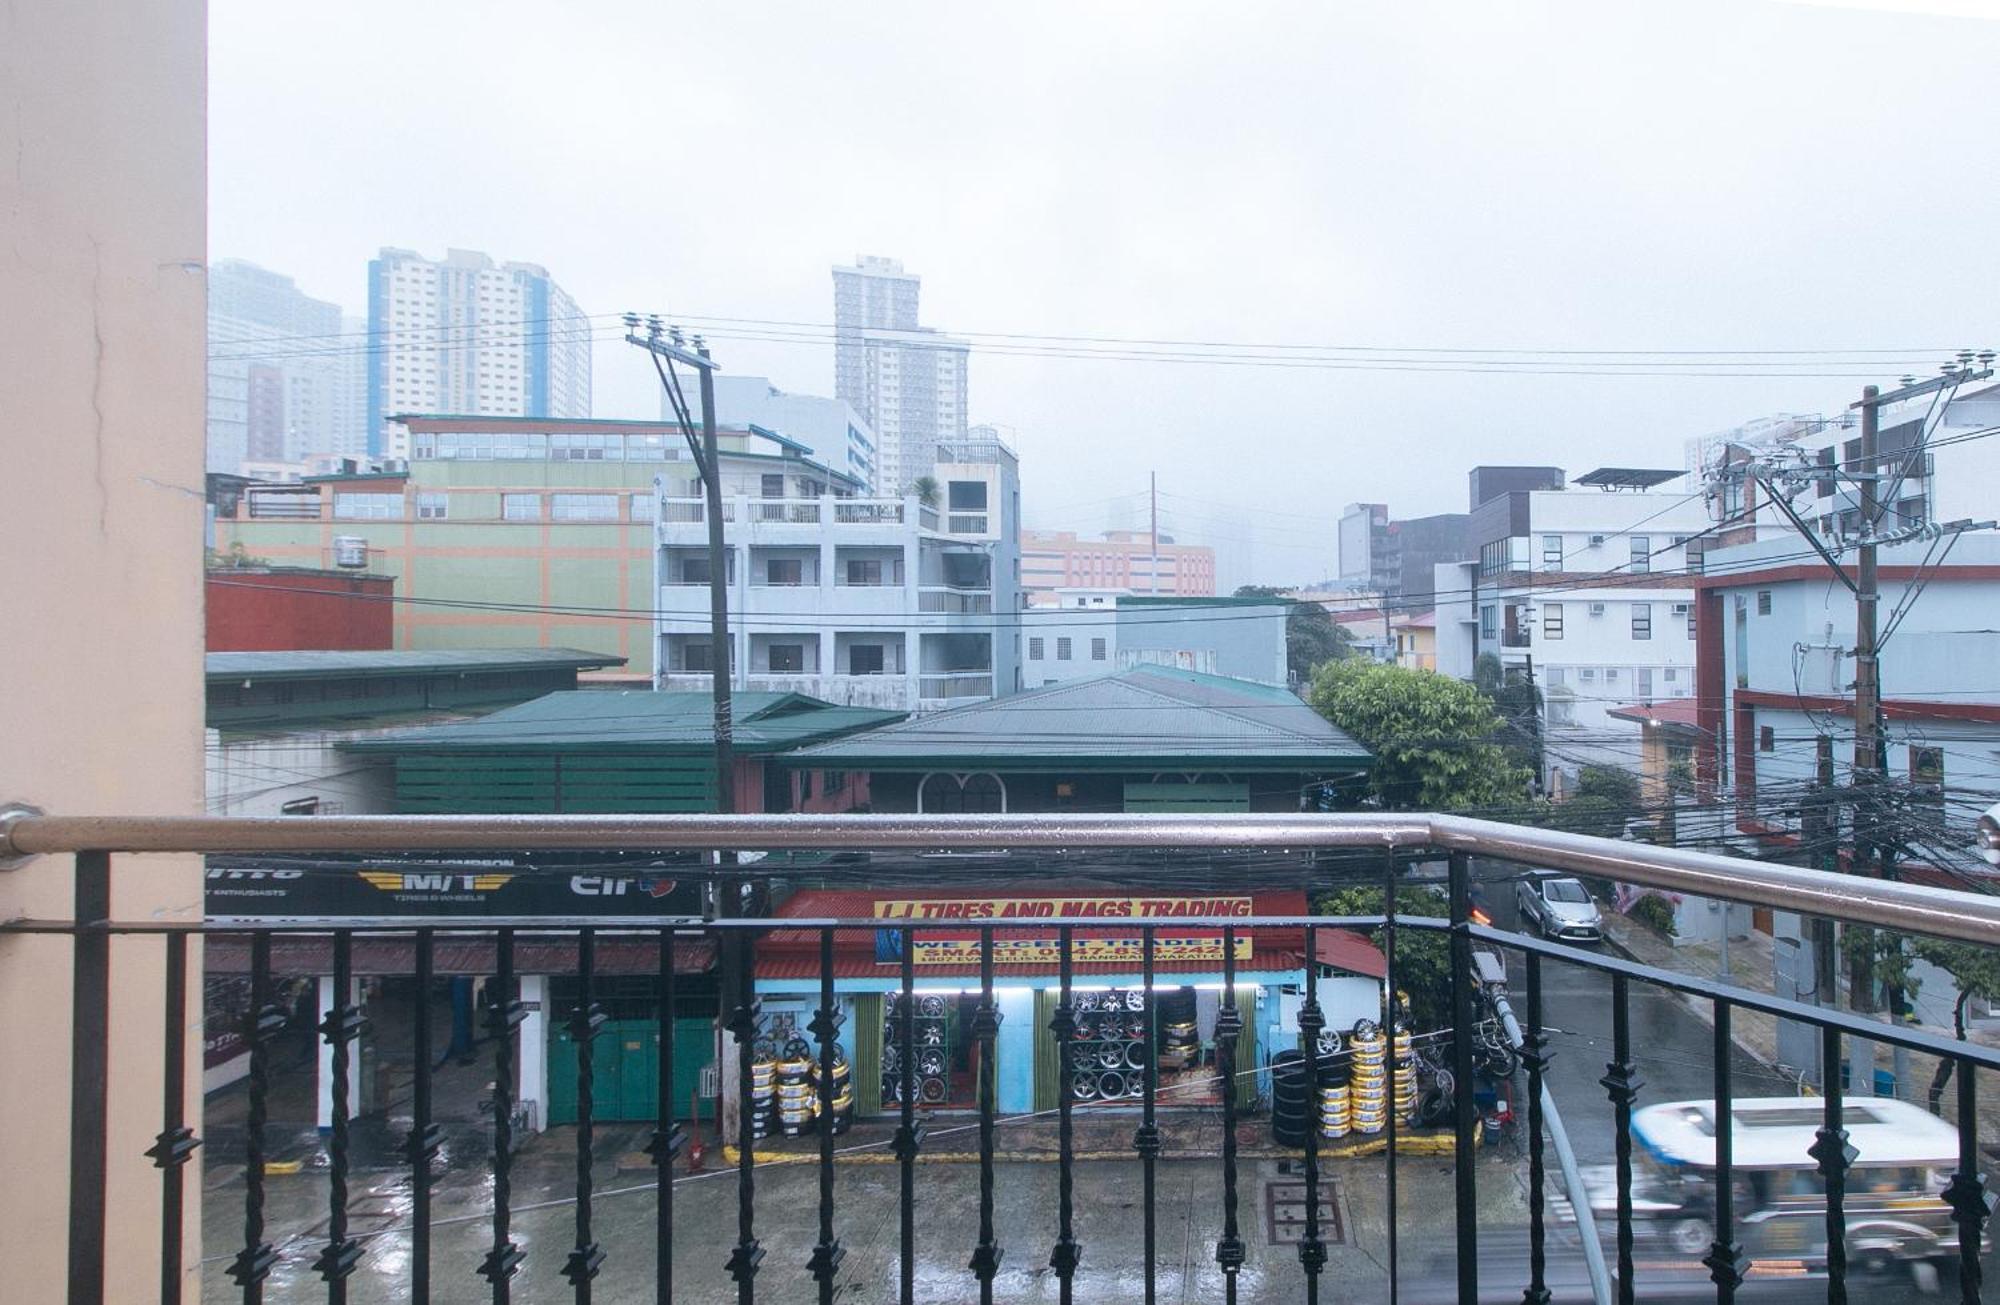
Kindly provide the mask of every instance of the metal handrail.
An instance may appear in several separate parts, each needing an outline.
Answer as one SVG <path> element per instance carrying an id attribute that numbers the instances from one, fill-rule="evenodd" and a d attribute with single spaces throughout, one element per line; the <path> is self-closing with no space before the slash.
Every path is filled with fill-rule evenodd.
<path id="1" fill-rule="evenodd" d="M 1002 847 L 1045 849 L 1070 847 L 1431 849 L 1517 861 L 1640 885 L 1990 945 L 2000 945 L 2000 898 L 1448 815 L 1392 814 L 1151 815 L 1097 814 L 924 816 L 730 815 L 645 816 L 511 815 L 266 817 L 69 816 L 0 814 L 0 862 L 28 855 L 87 851 L 209 853 L 450 850 L 647 849 L 867 850 Z"/>

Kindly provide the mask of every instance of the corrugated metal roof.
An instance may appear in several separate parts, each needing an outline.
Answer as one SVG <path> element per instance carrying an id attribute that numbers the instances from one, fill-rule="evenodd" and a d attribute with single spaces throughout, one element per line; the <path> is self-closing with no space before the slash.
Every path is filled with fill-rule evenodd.
<path id="1" fill-rule="evenodd" d="M 574 690 L 554 693 L 472 720 L 395 732 L 346 744 L 354 750 L 400 752 L 601 750 L 606 749 L 707 751 L 713 749 L 713 701 L 709 694 L 658 692 L 647 690 Z M 902 713 L 832 705 L 803 695 L 767 692 L 734 694 L 735 747 L 743 752 L 768 752 L 820 741 L 902 719 Z"/>
<path id="2" fill-rule="evenodd" d="M 211 680 L 352 677 L 440 672 L 501 671 L 546 668 L 595 669 L 626 664 L 623 657 L 569 648 L 507 648 L 471 650 L 314 650 L 209 652 L 205 659 L 206 677 Z"/>
<path id="3" fill-rule="evenodd" d="M 1292 694 L 1276 687 L 1167 667 L 1143 666 L 947 710 L 799 751 L 786 760 L 795 765 L 927 769 L 952 761 L 983 767 L 1060 764 L 1071 769 L 1123 765 L 1229 764 L 1234 768 L 1310 770 L 1364 766 L 1371 760 L 1366 750 Z"/>

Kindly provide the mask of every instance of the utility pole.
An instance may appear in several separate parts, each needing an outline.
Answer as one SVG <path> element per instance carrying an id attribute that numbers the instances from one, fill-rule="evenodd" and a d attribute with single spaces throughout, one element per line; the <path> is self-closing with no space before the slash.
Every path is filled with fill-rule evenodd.
<path id="1" fill-rule="evenodd" d="M 710 622 L 716 800 L 721 814 L 733 814 L 736 804 L 733 756 L 732 661 L 727 614 L 727 568 L 713 383 L 714 361 L 700 336 L 694 337 L 692 349 L 687 346 L 678 327 L 664 332 L 658 316 L 647 318 L 645 336 L 638 335 L 638 316 L 626 314 L 627 341 L 649 352 L 703 482 L 710 583 Z M 684 364 L 697 372 L 702 409 L 701 430 L 698 441 L 674 363 Z"/>
<path id="2" fill-rule="evenodd" d="M 1157 595 L 1159 587 L 1159 547 L 1157 497 L 1157 473 L 1149 470 L 1150 536 L 1150 560 L 1149 595 Z"/>

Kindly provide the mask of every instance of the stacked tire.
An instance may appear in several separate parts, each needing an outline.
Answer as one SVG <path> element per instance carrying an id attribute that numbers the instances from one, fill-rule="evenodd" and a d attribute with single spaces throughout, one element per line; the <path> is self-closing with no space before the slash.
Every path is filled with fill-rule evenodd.
<path id="1" fill-rule="evenodd" d="M 1413 1036 L 1406 1025 L 1397 1024 L 1392 1041 L 1394 1075 L 1392 1098 L 1399 1119 L 1406 1123 L 1414 1123 L 1417 1114 L 1418 1098 L 1413 1049 Z"/>
<path id="2" fill-rule="evenodd" d="M 785 1137 L 797 1137 L 811 1129 L 815 1110 L 815 1089 L 811 1079 L 811 1047 L 801 1039 L 792 1039 L 785 1046 L 781 1056 L 775 1063 L 777 1121 L 779 1132 Z"/>
<path id="3" fill-rule="evenodd" d="M 1179 1068 L 1185 1069 L 1194 1063 L 1198 1055 L 1199 1041 L 1196 1032 L 1196 1023 L 1192 1020 L 1176 1020 L 1167 1023 L 1163 1030 L 1161 1057 L 1163 1062 L 1172 1062 Z"/>
<path id="4" fill-rule="evenodd" d="M 1304 1147 L 1308 1125 L 1308 1095 L 1304 1054 L 1296 1050 L 1287 1050 L 1274 1056 L 1271 1063 L 1273 1101 L 1271 1115 L 1273 1138 L 1280 1145 L 1290 1147 Z"/>
<path id="5" fill-rule="evenodd" d="M 844 1055 L 836 1047 L 832 1073 L 832 1095 L 830 1115 L 824 1125 L 836 1136 L 846 1133 L 852 1124 L 854 1097 L 850 1068 Z M 816 1122 L 820 1120 L 822 1107 L 820 1064 L 815 1060 L 812 1065 L 812 1114 Z"/>
<path id="6" fill-rule="evenodd" d="M 1387 1067 L 1388 1041 L 1373 1021 L 1364 1020 L 1357 1023 L 1348 1040 L 1350 1064 L 1349 1095 L 1349 1114 L 1353 1131 L 1363 1135 L 1373 1135 L 1381 1132 L 1386 1124 L 1389 1096 Z"/>
<path id="7" fill-rule="evenodd" d="M 751 1044 L 751 1128 L 753 1139 L 762 1140 L 777 1130 L 778 1122 L 776 1091 L 776 1048 L 769 1040 L 760 1038 Z"/>

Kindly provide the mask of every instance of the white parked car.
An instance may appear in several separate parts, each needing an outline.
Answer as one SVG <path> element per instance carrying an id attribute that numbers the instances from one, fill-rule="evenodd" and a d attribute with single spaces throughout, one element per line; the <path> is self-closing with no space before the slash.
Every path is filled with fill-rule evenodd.
<path id="1" fill-rule="evenodd" d="M 1580 881 L 1572 877 L 1549 876 L 1525 878 L 1518 886 L 1517 895 L 1522 922 L 1554 941 L 1595 943 L 1602 940 L 1602 921 L 1598 907 Z"/>

